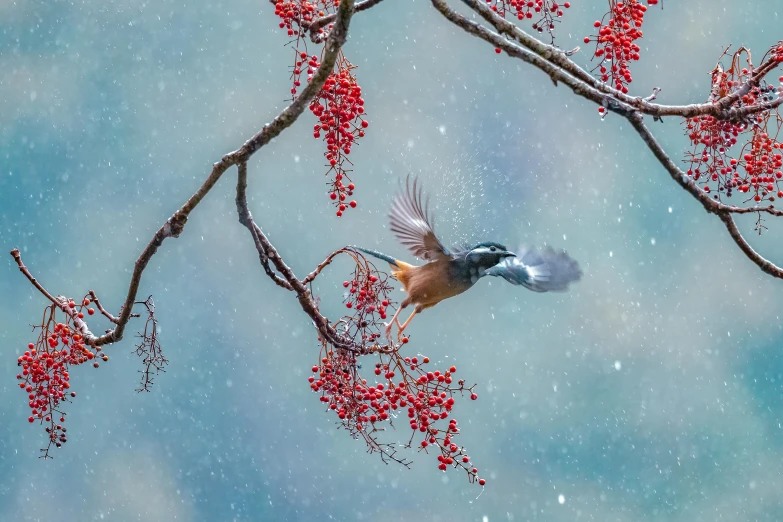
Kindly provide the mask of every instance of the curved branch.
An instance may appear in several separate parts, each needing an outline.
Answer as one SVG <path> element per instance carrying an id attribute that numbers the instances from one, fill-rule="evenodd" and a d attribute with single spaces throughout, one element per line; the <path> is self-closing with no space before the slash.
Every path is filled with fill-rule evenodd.
<path id="1" fill-rule="evenodd" d="M 341 249 L 333 253 L 308 276 L 301 281 L 296 276 L 291 269 L 284 261 L 260 228 L 254 221 L 248 207 L 246 196 L 247 180 L 247 163 L 244 161 L 238 164 L 238 177 L 236 203 L 240 221 L 251 233 L 262 264 L 267 275 L 280 286 L 296 293 L 302 309 L 312 320 L 314 325 L 323 339 L 335 346 L 356 353 L 367 353 L 367 349 L 340 335 L 330 324 L 327 318 L 318 311 L 318 307 L 306 285 L 313 280 L 322 269 L 335 257 L 345 250 Z M 270 260 L 282 277 L 274 273 L 269 265 Z"/>
<path id="2" fill-rule="evenodd" d="M 783 269 L 766 259 L 755 251 L 744 238 L 735 223 L 732 216 L 722 211 L 718 216 L 724 224 L 733 240 L 751 261 L 755 263 L 762 271 L 777 278 L 783 278 Z"/>
<path id="3" fill-rule="evenodd" d="M 726 205 L 712 199 L 703 191 L 671 160 L 643 122 L 641 113 L 632 113 L 628 118 L 631 124 L 659 161 L 675 181 L 701 203 L 707 212 L 717 215 L 726 226 L 729 233 L 735 242 L 751 261 L 755 263 L 762 271 L 778 278 L 783 278 L 783 270 L 756 252 L 746 241 L 737 227 L 731 214 L 736 213 L 740 214 L 757 212 L 765 212 L 775 216 L 782 216 L 783 212 L 772 207 L 742 208 Z"/>
<path id="4" fill-rule="evenodd" d="M 730 107 L 760 84 L 763 78 L 778 65 L 774 59 L 769 59 L 756 69 L 749 79 L 731 94 L 722 98 L 716 102 L 698 103 L 683 105 L 664 105 L 651 103 L 652 99 L 630 96 L 600 81 L 569 58 L 569 53 L 547 44 L 528 34 L 513 23 L 505 19 L 490 9 L 486 3 L 479 0 L 462 0 L 462 2 L 493 26 L 499 34 L 508 36 L 530 51 L 565 71 L 576 80 L 586 84 L 596 91 L 590 99 L 599 103 L 595 98 L 595 94 L 600 93 L 608 95 L 618 102 L 628 105 L 646 114 L 659 118 L 663 116 L 679 116 L 689 118 L 704 115 L 710 115 L 722 120 L 742 120 L 752 114 L 774 109 L 783 104 L 783 95 L 774 100 L 739 108 Z M 445 10 L 457 14 L 442 0 L 432 0 L 437 9 L 446 16 Z M 575 93 L 583 95 L 575 89 L 583 90 L 582 85 L 563 80 Z M 497 47 L 507 50 L 496 41 L 491 41 Z M 452 22 L 452 16 L 447 16 Z"/>
<path id="5" fill-rule="evenodd" d="M 142 275 L 152 257 L 166 238 L 179 236 L 183 230 L 189 215 L 210 191 L 229 167 L 243 162 L 287 128 L 293 124 L 304 111 L 313 97 L 319 92 L 332 71 L 339 52 L 346 40 L 349 23 L 354 11 L 354 0 L 341 0 L 336 16 L 335 24 L 327 40 L 320 66 L 298 98 L 287 107 L 270 123 L 266 125 L 237 150 L 223 156 L 220 161 L 214 164 L 211 173 L 198 189 L 180 209 L 176 211 L 154 235 L 135 263 L 126 297 L 114 329 L 98 338 L 88 331 L 82 333 L 88 345 L 99 346 L 116 342 L 122 339 L 138 292 Z M 47 297 L 54 301 L 48 292 Z M 302 284 L 294 277 L 297 284 Z"/>
<path id="6" fill-rule="evenodd" d="M 247 162 L 244 161 L 238 164 L 238 174 L 236 204 L 240 223 L 246 227 L 250 232 L 259 255 L 260 262 L 265 272 L 277 285 L 290 291 L 294 289 L 290 283 L 282 278 L 274 272 L 269 263 L 269 256 L 255 231 L 255 224 L 249 211 L 246 197 L 247 179 Z"/>

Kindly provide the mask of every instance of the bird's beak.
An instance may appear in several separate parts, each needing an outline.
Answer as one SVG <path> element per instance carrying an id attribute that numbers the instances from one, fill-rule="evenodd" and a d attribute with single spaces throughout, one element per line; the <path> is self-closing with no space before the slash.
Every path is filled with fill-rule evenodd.
<path id="1" fill-rule="evenodd" d="M 503 253 L 503 257 L 516 257 L 516 255 L 514 252 L 508 251 L 504 251 Z"/>

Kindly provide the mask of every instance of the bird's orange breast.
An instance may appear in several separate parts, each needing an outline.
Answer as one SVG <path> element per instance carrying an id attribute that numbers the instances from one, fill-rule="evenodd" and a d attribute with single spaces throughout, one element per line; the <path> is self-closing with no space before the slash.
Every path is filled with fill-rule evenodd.
<path id="1" fill-rule="evenodd" d="M 447 263 L 434 262 L 419 266 L 415 266 L 399 262 L 399 270 L 393 271 L 392 275 L 400 281 L 409 295 L 409 301 L 413 304 L 421 305 L 426 308 L 433 306 L 441 301 L 459 294 L 467 290 L 471 285 L 460 284 L 449 276 L 449 267 Z"/>

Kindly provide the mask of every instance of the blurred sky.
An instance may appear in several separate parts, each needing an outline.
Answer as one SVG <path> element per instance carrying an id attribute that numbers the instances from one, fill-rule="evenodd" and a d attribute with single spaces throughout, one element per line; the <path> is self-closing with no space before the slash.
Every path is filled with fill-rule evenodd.
<path id="1" fill-rule="evenodd" d="M 312 138 L 309 113 L 250 161 L 250 205 L 254 216 L 298 275 L 310 270 L 333 249 L 356 243 L 410 259 L 385 226 L 391 194 L 407 173 L 419 174 L 432 196 L 443 242 L 494 240 L 510 245 L 549 242 L 578 258 L 586 276 L 569 294 L 539 295 L 497 280 L 483 280 L 467 293 L 427 311 L 412 323 L 409 350 L 458 367 L 461 376 L 478 384 L 479 402 L 460 401 L 454 411 L 463 426 L 461 441 L 490 482 L 483 494 L 459 472 L 439 473 L 434 457 L 414 454 L 412 470 L 386 465 L 335 425 L 305 381 L 319 350 L 312 327 L 293 296 L 276 287 L 261 271 L 252 243 L 235 216 L 233 170 L 227 174 L 191 216 L 183 236 L 166 241 L 146 271 L 139 296 L 154 295 L 169 367 L 149 395 L 135 393 L 140 366 L 130 337 L 107 350 L 112 360 L 97 370 L 81 367 L 71 372 L 78 399 L 69 408 L 69 441 L 50 462 L 37 459 L 45 433 L 27 422 L 26 400 L 16 386 L 16 357 L 34 337 L 29 328 L 46 304 L 6 256 L 0 272 L 0 341 L 5 355 L 0 361 L 0 520 L 223 521 L 269 520 L 478 521 L 770 521 L 782 519 L 783 417 L 780 283 L 761 273 L 733 244 L 721 224 L 675 185 L 625 123 L 613 115 L 601 121 L 594 107 L 532 69 L 449 25 L 426 1 L 387 1 L 354 18 L 345 51 L 363 88 L 370 128 L 352 154 L 359 207 L 338 220 L 324 193 L 322 143 Z M 80 2 L 0 1 L 0 242 L 5 252 L 17 246 L 35 275 L 54 293 L 78 297 L 94 288 L 112 311 L 122 302 L 134 260 L 154 232 L 195 190 L 221 155 L 236 148 L 286 105 L 290 53 L 271 4 L 263 0 L 204 3 L 84 0 Z M 688 0 L 649 10 L 631 92 L 645 97 L 658 85 L 662 104 L 703 101 L 716 58 L 728 44 L 750 46 L 758 59 L 781 35 L 777 1 Z M 574 0 L 557 37 L 564 49 L 580 45 L 607 2 Z M 336 263 L 317 281 L 324 314 L 337 317 L 348 264 Z M 751 216 L 739 224 L 760 252 L 783 264 L 779 225 L 771 223 L 767 237 L 754 237 Z M 679 120 L 648 123 L 678 161 L 686 147 Z M 583 50 L 574 59 L 585 65 L 591 56 Z M 407 427 L 389 437 L 408 440 Z M 94 332 L 108 327 L 94 319 Z"/>

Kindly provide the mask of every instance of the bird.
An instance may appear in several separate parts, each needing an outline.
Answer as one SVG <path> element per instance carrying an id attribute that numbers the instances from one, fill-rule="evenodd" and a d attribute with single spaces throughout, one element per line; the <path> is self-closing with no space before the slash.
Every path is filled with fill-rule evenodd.
<path id="1" fill-rule="evenodd" d="M 389 216 L 390 228 L 400 243 L 426 263 L 417 266 L 377 251 L 356 246 L 352 248 L 388 263 L 393 277 L 400 282 L 407 295 L 400 304 L 390 322 L 384 325 L 387 339 L 391 342 L 391 331 L 394 324 L 398 327 L 398 342 L 414 316 L 446 299 L 457 296 L 468 290 L 484 276 L 495 276 L 538 293 L 567 291 L 571 283 L 579 281 L 583 275 L 578 263 L 562 250 L 524 246 L 516 253 L 507 249 L 503 244 L 492 241 L 484 241 L 471 246 L 463 246 L 448 250 L 434 233 L 434 219 L 429 210 L 429 196 L 425 200 L 423 188 L 416 176 L 411 184 L 410 175 L 406 179 L 405 188 L 394 197 Z M 405 323 L 399 321 L 399 312 L 411 305 L 415 307 Z"/>

